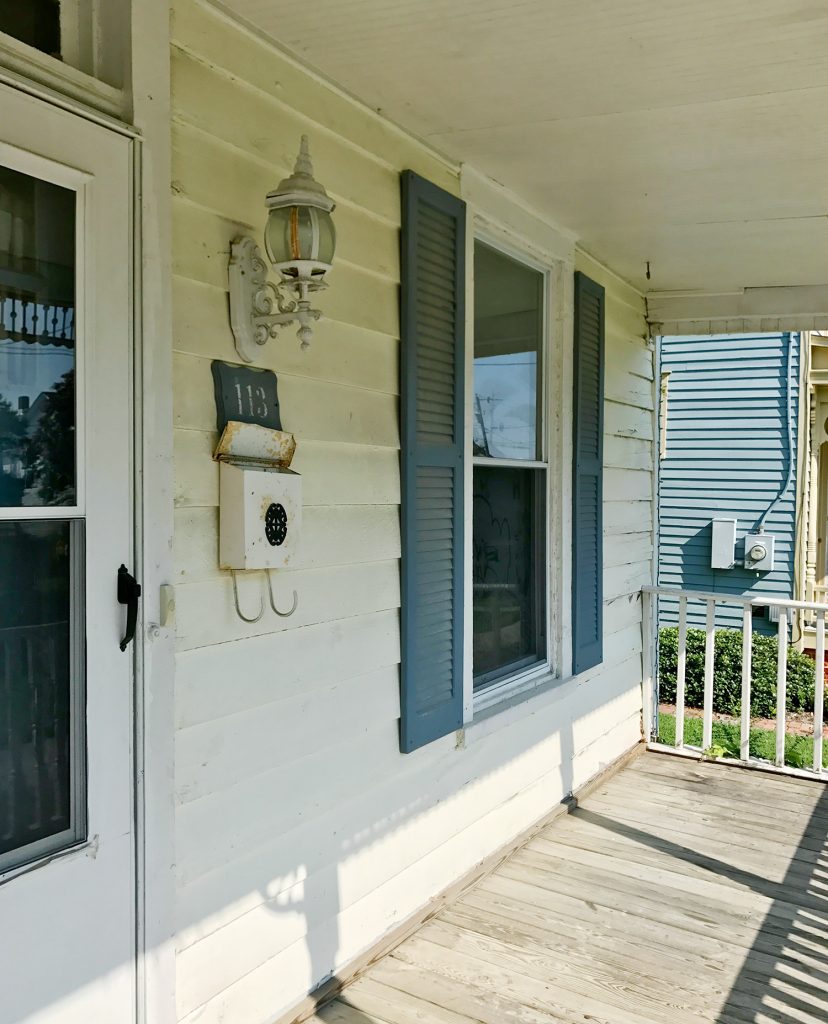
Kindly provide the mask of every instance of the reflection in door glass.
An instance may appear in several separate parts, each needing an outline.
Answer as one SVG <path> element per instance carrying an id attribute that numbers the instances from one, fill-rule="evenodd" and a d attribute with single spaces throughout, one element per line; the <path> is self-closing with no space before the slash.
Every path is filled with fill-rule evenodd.
<path id="1" fill-rule="evenodd" d="M 0 507 L 73 505 L 76 500 L 75 411 L 75 192 L 6 167 L 0 167 Z"/>
<path id="2" fill-rule="evenodd" d="M 73 687 L 81 684 L 72 673 L 71 524 L 65 521 L 37 522 L 0 522 L 0 855 L 67 831 L 72 823 L 72 758 L 70 749 Z"/>

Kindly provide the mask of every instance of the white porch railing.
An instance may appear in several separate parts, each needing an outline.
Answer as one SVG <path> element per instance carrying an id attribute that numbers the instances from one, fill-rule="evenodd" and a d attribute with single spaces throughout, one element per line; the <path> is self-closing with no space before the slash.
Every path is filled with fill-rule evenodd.
<path id="1" fill-rule="evenodd" d="M 667 587 L 648 586 L 643 588 L 643 629 L 645 672 L 645 718 L 648 728 L 647 739 L 650 747 L 698 753 L 708 750 L 713 742 L 715 623 L 716 605 L 721 604 L 736 605 L 742 608 L 740 755 L 738 759 L 720 758 L 811 777 L 823 777 L 823 718 L 825 659 L 825 627 L 828 604 L 804 602 L 766 597 L 759 598 L 681 590 Z M 789 620 L 797 610 L 813 613 L 816 633 L 815 664 L 815 693 L 813 719 L 813 764 L 811 770 L 785 767 L 787 663 L 789 640 L 788 630 Z M 750 756 L 753 612 L 757 607 L 778 610 L 778 645 L 775 732 L 775 756 L 773 763 Z M 657 610 L 659 597 L 678 600 L 678 638 L 676 684 L 675 748 L 656 742 L 658 722 L 658 685 Z M 704 677 L 701 747 L 685 745 L 688 606 L 689 602 L 702 602 L 705 608 L 705 627 Z"/>
<path id="2" fill-rule="evenodd" d="M 812 609 L 821 605 L 828 605 L 828 586 L 819 584 L 812 587 L 812 594 L 814 605 L 803 614 L 804 625 L 809 629 L 815 629 L 816 621 L 816 612 Z"/>

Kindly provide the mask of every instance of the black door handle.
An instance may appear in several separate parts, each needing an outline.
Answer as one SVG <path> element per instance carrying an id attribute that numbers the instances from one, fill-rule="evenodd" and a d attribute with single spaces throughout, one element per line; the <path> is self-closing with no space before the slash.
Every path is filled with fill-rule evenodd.
<path id="1" fill-rule="evenodd" d="M 122 564 L 118 571 L 117 598 L 118 602 L 127 607 L 126 627 L 124 636 L 120 643 L 120 651 L 125 651 L 128 645 L 134 640 L 136 628 L 138 607 L 138 600 L 141 594 L 141 586 L 137 581 L 128 571 L 126 566 Z"/>

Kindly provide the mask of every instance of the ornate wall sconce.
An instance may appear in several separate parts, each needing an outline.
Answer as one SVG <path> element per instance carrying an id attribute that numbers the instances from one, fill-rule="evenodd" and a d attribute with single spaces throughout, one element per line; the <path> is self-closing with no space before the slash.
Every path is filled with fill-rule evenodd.
<path id="1" fill-rule="evenodd" d="M 313 334 L 312 323 L 322 316 L 321 310 L 311 308 L 310 294 L 326 287 L 325 277 L 333 262 L 336 238 L 332 214 L 335 205 L 322 186 L 314 179 L 307 138 L 303 135 L 293 174 L 266 196 L 266 206 L 269 211 L 264 236 L 267 257 L 280 279 L 275 283 L 267 278 L 267 266 L 254 239 L 246 235 L 233 241 L 229 266 L 230 317 L 237 350 L 243 361 L 252 362 L 256 359 L 258 348 L 277 335 L 279 328 L 295 322 L 299 324 L 297 333 L 302 349 L 307 349 Z"/>

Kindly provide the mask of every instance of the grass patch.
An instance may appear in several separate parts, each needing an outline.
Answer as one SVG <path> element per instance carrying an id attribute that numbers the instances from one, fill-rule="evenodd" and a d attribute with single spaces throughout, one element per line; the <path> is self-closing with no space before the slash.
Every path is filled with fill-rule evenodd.
<path id="1" fill-rule="evenodd" d="M 785 744 L 785 764 L 793 768 L 808 769 L 813 768 L 813 737 L 787 733 Z M 712 727 L 713 745 L 722 748 L 725 752 L 724 756 L 738 759 L 740 755 L 740 726 L 736 723 L 714 721 Z M 775 760 L 775 731 L 767 729 L 751 728 L 749 744 L 751 756 L 771 762 Z M 702 718 L 686 717 L 684 725 L 684 744 L 701 748 L 703 727 Z M 659 713 L 659 742 L 671 746 L 675 746 L 676 732 L 675 714 Z M 823 766 L 828 768 L 828 743 L 823 747 Z"/>

